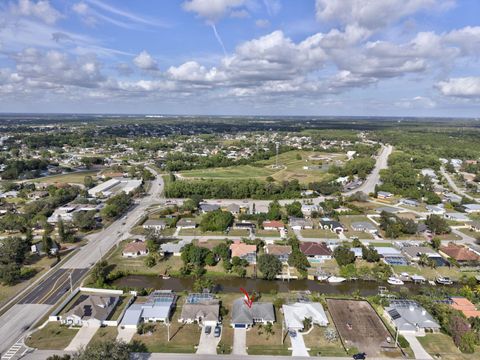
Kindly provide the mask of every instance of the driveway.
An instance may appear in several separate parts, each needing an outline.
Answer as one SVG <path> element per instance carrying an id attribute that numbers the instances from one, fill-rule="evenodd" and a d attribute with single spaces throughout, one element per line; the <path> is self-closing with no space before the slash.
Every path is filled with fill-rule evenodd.
<path id="1" fill-rule="evenodd" d="M 203 327 L 202 330 L 196 354 L 207 354 L 216 355 L 217 353 L 217 346 L 220 341 L 221 337 L 221 336 L 217 338 L 215 337 L 214 336 L 214 330 L 213 326 L 212 329 L 211 333 L 207 335 Z"/>
<path id="2" fill-rule="evenodd" d="M 70 343 L 65 349 L 65 351 L 77 351 L 81 347 L 86 347 L 97 331 L 101 327 L 96 324 L 84 324 L 80 329 Z"/>
<path id="3" fill-rule="evenodd" d="M 292 356 L 300 356 L 309 357 L 309 354 L 306 348 L 302 334 L 297 333 L 297 337 L 292 337 L 290 336 L 292 351 Z"/>
<path id="4" fill-rule="evenodd" d="M 126 328 L 122 329 L 121 327 L 118 327 L 118 334 L 116 339 L 119 340 L 129 343 L 137 331 L 137 329 L 133 328 Z"/>
<path id="5" fill-rule="evenodd" d="M 416 337 L 417 336 L 411 335 L 403 335 L 407 341 L 408 341 L 413 352 L 415 357 L 415 359 L 428 360 L 432 359 L 432 358 L 424 349 Z"/>
<path id="6" fill-rule="evenodd" d="M 239 328 L 235 328 L 234 330 L 233 349 L 232 354 L 237 355 L 247 355 L 246 346 L 246 329 Z"/>

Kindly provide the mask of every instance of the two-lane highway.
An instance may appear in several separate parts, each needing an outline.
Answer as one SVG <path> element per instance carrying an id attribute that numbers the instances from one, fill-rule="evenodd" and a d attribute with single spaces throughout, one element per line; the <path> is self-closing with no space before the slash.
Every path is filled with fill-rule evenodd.
<path id="1" fill-rule="evenodd" d="M 66 292 L 70 291 L 70 281 L 74 287 L 78 285 L 90 268 L 99 260 L 113 247 L 121 241 L 128 237 L 130 229 L 138 222 L 149 206 L 158 202 L 163 191 L 163 180 L 154 169 L 147 168 L 156 175 L 156 179 L 152 181 L 148 194 L 144 197 L 138 200 L 128 213 L 103 230 L 88 237 L 88 243 L 76 252 L 64 263 L 59 268 L 52 271 L 40 282 L 28 288 L 26 295 L 20 298 L 18 302 L 0 317 L 0 354 L 4 353 L 20 338 L 26 335 L 30 328 L 58 302 Z"/>

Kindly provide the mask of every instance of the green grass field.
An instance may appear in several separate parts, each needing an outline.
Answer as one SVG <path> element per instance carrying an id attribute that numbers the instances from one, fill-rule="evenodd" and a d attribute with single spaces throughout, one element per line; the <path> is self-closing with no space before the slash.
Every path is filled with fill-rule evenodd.
<path id="1" fill-rule="evenodd" d="M 332 159 L 332 162 L 337 160 L 342 161 L 346 158 L 343 154 L 332 154 L 294 150 L 279 155 L 279 163 L 282 167 L 278 169 L 272 168 L 276 161 L 275 157 L 255 163 L 259 166 L 245 165 L 223 168 L 217 168 L 193 170 L 181 172 L 181 176 L 187 178 L 201 178 L 224 179 L 254 179 L 263 180 L 267 177 L 270 176 L 279 181 L 291 180 L 296 179 L 303 183 L 308 183 L 314 181 L 319 181 L 332 178 L 332 175 L 328 174 L 325 169 L 306 170 L 302 167 L 321 164 L 322 160 L 312 160 L 309 156 L 320 157 L 328 157 Z"/>
<path id="2" fill-rule="evenodd" d="M 452 339 L 448 335 L 442 334 L 429 334 L 423 337 L 418 337 L 419 341 L 428 353 L 433 356 L 440 355 L 441 360 L 476 360 L 480 359 L 480 354 L 478 350 L 473 354 L 462 354 L 458 348 L 454 344 Z"/>
<path id="3" fill-rule="evenodd" d="M 84 176 L 90 176 L 94 177 L 98 171 L 93 169 L 92 171 L 82 171 L 69 173 L 44 177 L 34 179 L 30 180 L 33 182 L 52 183 L 71 183 L 84 184 Z"/>
<path id="4" fill-rule="evenodd" d="M 28 337 L 25 342 L 27 346 L 43 350 L 43 349 L 56 350 L 62 350 L 69 345 L 71 341 L 75 336 L 80 328 L 69 328 L 66 326 L 62 326 L 57 322 L 50 322 L 43 328 L 38 330 L 29 336 Z"/>

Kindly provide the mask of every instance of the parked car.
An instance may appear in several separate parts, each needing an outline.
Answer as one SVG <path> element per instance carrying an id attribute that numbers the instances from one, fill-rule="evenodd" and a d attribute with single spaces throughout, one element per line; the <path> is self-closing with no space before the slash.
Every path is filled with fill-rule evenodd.
<path id="1" fill-rule="evenodd" d="M 292 330 L 291 329 L 288 333 L 290 337 L 295 338 L 297 336 L 297 332 Z"/>
<path id="2" fill-rule="evenodd" d="M 220 337 L 221 331 L 221 330 L 220 326 L 217 325 L 214 330 L 214 337 Z"/>
<path id="3" fill-rule="evenodd" d="M 362 352 L 364 353 L 358 353 L 353 355 L 353 359 L 358 360 L 365 360 L 366 358 L 366 353 Z"/>
<path id="4" fill-rule="evenodd" d="M 205 332 L 207 335 L 211 333 L 211 326 L 206 326 L 205 328 Z"/>

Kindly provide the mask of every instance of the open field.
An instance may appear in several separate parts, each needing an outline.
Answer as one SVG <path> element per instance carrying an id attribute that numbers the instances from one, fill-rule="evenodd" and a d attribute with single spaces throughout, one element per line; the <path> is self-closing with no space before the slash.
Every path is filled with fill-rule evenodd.
<path id="1" fill-rule="evenodd" d="M 377 356 L 383 353 L 382 348 L 392 346 L 387 343 L 386 339 L 391 336 L 387 329 L 371 305 L 366 301 L 327 299 L 327 306 L 339 334 L 342 339 L 343 343 L 348 350 L 357 349 L 362 352 L 366 352 L 370 356 Z"/>
<path id="2" fill-rule="evenodd" d="M 118 334 L 118 328 L 114 326 L 106 326 L 98 329 L 95 335 L 92 339 L 89 344 L 90 345 L 94 344 L 111 340 L 115 340 Z"/>
<path id="3" fill-rule="evenodd" d="M 60 325 L 58 322 L 50 322 L 43 328 L 38 330 L 28 337 L 25 342 L 27 346 L 38 349 L 61 350 L 68 346 L 71 341 L 75 336 L 80 328 L 69 328 L 69 327 Z"/>
<path id="4" fill-rule="evenodd" d="M 338 239 L 338 235 L 335 233 L 329 230 L 321 229 L 303 229 L 305 230 L 301 230 L 301 235 L 306 238 L 323 238 L 334 239 Z"/>
<path id="5" fill-rule="evenodd" d="M 423 276 L 428 280 L 434 280 L 438 277 L 442 276 L 444 277 L 448 277 L 454 280 L 459 280 L 462 275 L 467 273 L 465 272 L 460 272 L 458 268 L 454 267 L 443 266 L 434 268 L 433 269 L 427 266 L 422 267 L 416 264 L 414 265 L 409 265 L 405 266 L 401 265 L 392 267 L 394 271 L 399 274 L 402 272 L 406 272 L 410 274 L 417 274 Z M 473 276 L 477 274 L 473 271 L 471 274 Z"/>
<path id="6" fill-rule="evenodd" d="M 53 184 L 56 183 L 69 183 L 84 184 L 84 176 L 90 176 L 94 177 L 97 173 L 97 170 L 89 170 L 85 171 L 81 171 L 64 174 L 55 175 L 38 178 L 30 180 L 28 180 L 34 182 L 49 183 Z"/>
<path id="7" fill-rule="evenodd" d="M 281 181 L 296 179 L 302 183 L 325 180 L 333 177 L 327 173 L 328 167 L 327 163 L 341 162 L 347 157 L 343 154 L 335 154 L 295 150 L 280 154 L 278 162 L 281 168 L 276 169 L 272 167 L 276 161 L 275 157 L 262 161 L 257 162 L 253 165 L 245 165 L 223 168 L 213 168 L 209 169 L 193 170 L 181 172 L 181 176 L 187 178 L 205 178 L 228 179 L 254 179 L 263 180 L 270 175 L 274 180 Z M 303 166 L 314 166 L 321 165 L 323 163 L 326 165 L 320 169 L 304 169 Z"/>
<path id="8" fill-rule="evenodd" d="M 428 334 L 423 337 L 418 337 L 419 341 L 428 353 L 433 356 L 440 355 L 442 360 L 476 360 L 480 359 L 480 353 L 478 349 L 475 353 L 471 354 L 465 354 L 461 353 L 459 349 L 454 345 L 452 338 L 447 335 L 438 333 L 440 334 Z"/>

